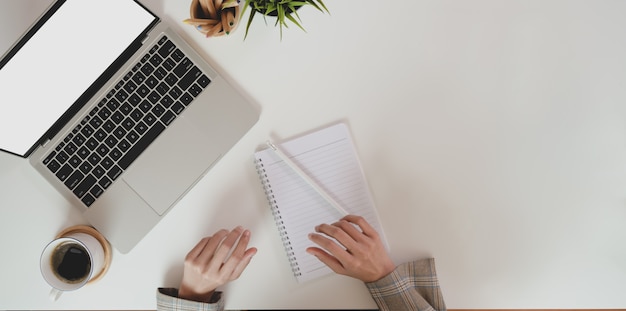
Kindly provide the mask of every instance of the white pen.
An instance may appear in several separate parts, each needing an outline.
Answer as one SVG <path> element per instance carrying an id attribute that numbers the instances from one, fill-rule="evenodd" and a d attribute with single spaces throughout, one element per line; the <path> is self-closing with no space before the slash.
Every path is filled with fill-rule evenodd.
<path id="1" fill-rule="evenodd" d="M 349 213 L 325 191 L 313 180 L 308 176 L 308 174 L 301 170 L 299 166 L 295 163 L 280 149 L 269 140 L 266 143 L 276 154 L 279 158 L 307 183 L 323 198 L 333 207 L 338 211 L 344 216 L 348 215 Z"/>

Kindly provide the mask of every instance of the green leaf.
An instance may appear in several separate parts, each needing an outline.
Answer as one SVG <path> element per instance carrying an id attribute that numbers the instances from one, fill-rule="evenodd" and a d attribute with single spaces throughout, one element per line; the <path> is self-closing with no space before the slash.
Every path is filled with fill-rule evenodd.
<path id="1" fill-rule="evenodd" d="M 251 10 L 250 14 L 246 27 L 245 35 L 244 36 L 244 40 L 245 40 L 248 34 L 249 30 L 249 28 L 251 24 L 256 12 L 255 10 Z"/>

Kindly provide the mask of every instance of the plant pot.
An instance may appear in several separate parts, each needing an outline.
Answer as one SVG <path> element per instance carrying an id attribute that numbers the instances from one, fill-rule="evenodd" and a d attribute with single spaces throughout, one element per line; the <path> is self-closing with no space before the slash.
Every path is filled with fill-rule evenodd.
<path id="1" fill-rule="evenodd" d="M 237 2 L 234 2 L 231 6 L 216 8 L 215 6 L 216 2 L 222 3 L 222 1 L 210 0 L 192 0 L 190 8 L 190 19 L 187 19 L 183 22 L 195 26 L 198 31 L 209 37 L 221 36 L 225 34 L 229 34 L 237 28 L 240 17 L 240 8 Z"/>

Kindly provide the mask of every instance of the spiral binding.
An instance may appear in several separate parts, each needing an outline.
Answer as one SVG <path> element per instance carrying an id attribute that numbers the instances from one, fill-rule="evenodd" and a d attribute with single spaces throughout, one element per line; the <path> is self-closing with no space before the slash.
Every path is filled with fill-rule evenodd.
<path id="1" fill-rule="evenodd" d="M 273 217 L 277 227 L 285 250 L 293 273 L 297 277 L 302 275 L 295 256 L 295 252 L 289 238 L 281 215 L 267 174 L 261 159 L 258 159 L 254 161 L 258 175 L 264 188 L 264 191 L 271 209 Z"/>

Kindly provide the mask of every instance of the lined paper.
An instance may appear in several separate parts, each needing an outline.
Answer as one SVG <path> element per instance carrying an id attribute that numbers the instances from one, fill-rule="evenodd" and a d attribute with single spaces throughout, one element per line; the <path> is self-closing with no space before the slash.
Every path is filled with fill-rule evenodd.
<path id="1" fill-rule="evenodd" d="M 316 258 L 306 252 L 306 248 L 315 245 L 308 238 L 308 234 L 314 232 L 314 227 L 323 223 L 331 224 L 343 217 L 269 148 L 255 153 L 256 163 L 276 220 L 288 256 L 297 279 L 302 282 L 333 272 Z M 378 231 L 382 239 L 386 242 L 366 181 L 347 126 L 341 123 L 283 143 L 279 146 L 289 157 L 294 162 L 315 181 L 334 199 L 351 214 L 362 216 Z"/>

